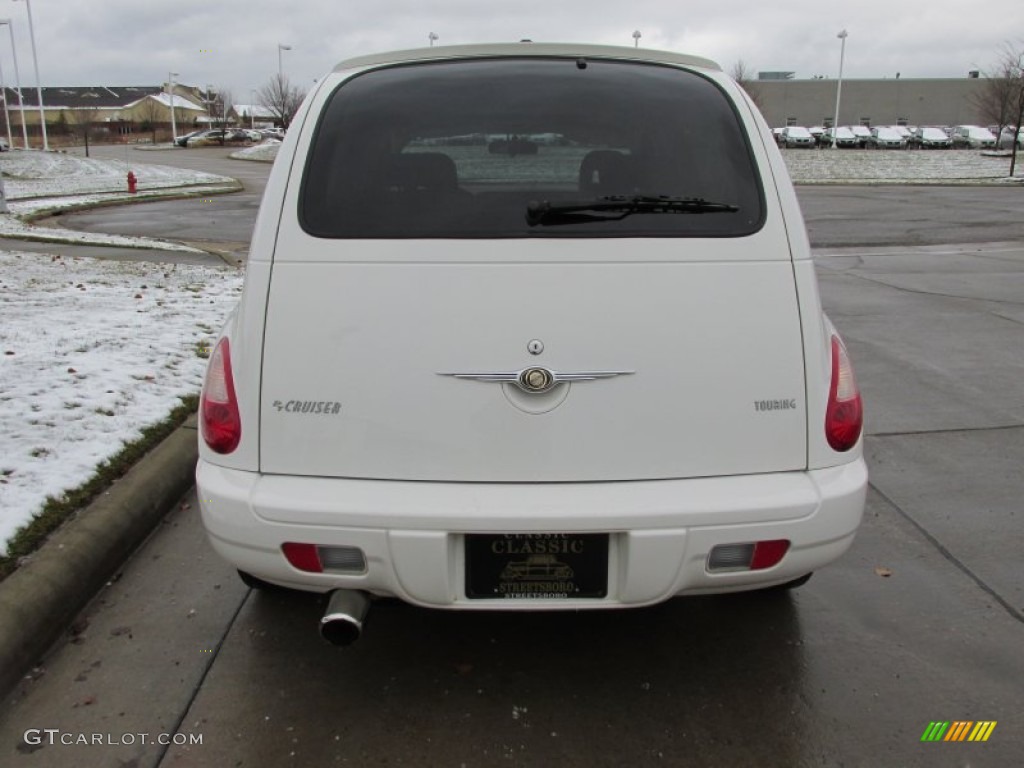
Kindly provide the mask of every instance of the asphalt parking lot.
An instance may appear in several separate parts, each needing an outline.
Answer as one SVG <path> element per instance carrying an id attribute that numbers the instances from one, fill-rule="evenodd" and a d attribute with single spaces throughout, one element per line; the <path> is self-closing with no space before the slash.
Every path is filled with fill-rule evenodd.
<path id="1" fill-rule="evenodd" d="M 999 243 L 819 247 L 817 256 L 823 303 L 849 345 L 865 401 L 871 486 L 864 524 L 851 552 L 790 596 L 749 595 L 679 600 L 651 609 L 601 614 L 521 615 L 441 613 L 388 604 L 372 609 L 365 638 L 349 649 L 332 648 L 318 637 L 319 597 L 250 592 L 206 546 L 193 493 L 185 499 L 76 622 L 66 639 L 6 700 L 0 719 L 0 764 L 15 766 L 551 765 L 1004 766 L 1019 764 L 1024 739 L 1024 570 L 1020 569 L 1024 432 L 1024 190 L 998 190 L 1018 195 L 1001 199 Z M 934 721 L 997 721 L 986 743 L 921 742 L 923 732 Z M 849 221 L 865 230 L 863 218 L 825 207 L 808 218 L 821 237 Z M 162 733 L 203 743 L 157 745 Z"/>

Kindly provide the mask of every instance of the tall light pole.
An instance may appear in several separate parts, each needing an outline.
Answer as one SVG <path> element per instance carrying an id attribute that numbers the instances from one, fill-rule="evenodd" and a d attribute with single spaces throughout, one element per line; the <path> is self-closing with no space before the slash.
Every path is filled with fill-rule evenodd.
<path id="1" fill-rule="evenodd" d="M 28 147 L 27 128 L 25 122 L 25 117 L 22 88 L 20 82 L 20 75 L 17 60 L 13 32 L 13 23 L 11 19 L 0 19 L 0 25 L 7 25 L 9 29 L 14 63 L 17 90 L 23 137 L 23 146 L 26 150 Z"/>
<path id="2" fill-rule="evenodd" d="M 429 32 L 428 37 L 430 47 L 433 47 L 434 43 L 440 38 L 435 32 Z"/>
<path id="3" fill-rule="evenodd" d="M 632 34 L 634 41 L 634 47 L 638 49 L 639 40 L 642 36 L 640 30 L 635 30 Z"/>
<path id="4" fill-rule="evenodd" d="M 841 41 L 841 52 L 837 87 L 835 112 L 832 130 L 833 139 L 832 144 L 833 149 L 837 148 L 837 143 L 839 115 L 844 60 L 845 52 L 845 44 L 848 33 L 844 28 L 837 36 Z"/>
<path id="5" fill-rule="evenodd" d="M 174 101 L 174 79 L 180 73 L 168 72 L 168 79 L 169 101 L 172 127 L 172 144 L 176 144 L 176 125 Z"/>
<path id="6" fill-rule="evenodd" d="M 256 89 L 251 89 L 250 117 L 251 129 L 254 129 L 254 123 L 255 115 L 254 115 L 256 103 Z"/>
<path id="7" fill-rule="evenodd" d="M 288 51 L 292 50 L 292 46 L 278 43 L 277 48 L 278 48 L 279 68 L 279 78 L 283 78 L 283 70 L 282 55 L 282 51 Z"/>
<path id="8" fill-rule="evenodd" d="M 13 148 L 13 140 L 9 115 L 8 104 L 6 96 L 6 88 L 3 77 L 2 66 L 0 66 L 0 97 L 2 97 L 4 105 L 4 111 L 8 143 L 8 148 Z"/>
<path id="9" fill-rule="evenodd" d="M 32 17 L 30 0 L 24 0 L 27 9 L 35 73 L 37 84 L 37 94 L 43 142 L 43 149 L 48 151 L 48 140 L 40 78 Z"/>

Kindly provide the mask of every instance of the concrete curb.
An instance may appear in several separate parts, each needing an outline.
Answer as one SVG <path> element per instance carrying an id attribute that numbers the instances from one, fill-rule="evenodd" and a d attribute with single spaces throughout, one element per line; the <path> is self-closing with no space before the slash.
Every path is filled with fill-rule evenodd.
<path id="1" fill-rule="evenodd" d="M 194 473 L 198 455 L 196 421 L 193 415 L 122 477 L 111 488 L 52 535 L 27 563 L 0 583 L 0 693 L 10 690 L 27 670 L 44 655 L 86 605 L 194 483 Z"/>

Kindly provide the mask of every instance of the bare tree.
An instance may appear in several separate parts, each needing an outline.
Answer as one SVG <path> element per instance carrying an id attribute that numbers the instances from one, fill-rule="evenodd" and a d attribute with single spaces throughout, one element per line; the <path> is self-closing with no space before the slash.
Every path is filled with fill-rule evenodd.
<path id="1" fill-rule="evenodd" d="M 233 95 L 229 89 L 215 89 L 210 85 L 203 100 L 205 104 L 213 126 L 226 130 L 228 125 L 229 113 L 233 99 Z M 226 133 L 222 133 L 220 140 L 221 146 L 225 144 Z"/>
<path id="2" fill-rule="evenodd" d="M 971 100 L 982 118 L 997 125 L 998 136 L 1001 139 L 1004 128 L 1010 128 L 1013 133 L 1011 160 L 1009 175 L 1014 176 L 1018 146 L 1024 121 L 1024 45 L 1004 43 L 997 58 L 995 66 L 987 73 L 981 89 Z"/>
<path id="3" fill-rule="evenodd" d="M 981 118 L 987 122 L 996 124 L 997 137 L 1002 138 L 1002 129 L 1009 128 L 1013 131 L 1012 149 L 1010 163 L 1010 175 L 1013 176 L 1017 166 L 1017 152 L 1021 134 L 1021 124 L 1024 120 L 1024 45 L 1015 45 L 1011 43 L 1004 43 L 1000 49 L 993 68 L 985 74 L 985 79 L 980 90 L 970 99 Z"/>
<path id="4" fill-rule="evenodd" d="M 157 144 L 157 129 L 165 112 L 163 105 L 154 98 L 147 95 L 139 106 L 138 110 L 138 114 L 141 119 L 141 131 L 151 131 L 153 144 Z"/>
<path id="5" fill-rule="evenodd" d="M 258 91 L 259 103 L 268 108 L 281 123 L 281 127 L 286 130 L 306 95 L 305 91 L 296 86 L 291 85 L 286 75 L 275 75 L 263 86 Z"/>
<path id="6" fill-rule="evenodd" d="M 83 138 L 86 158 L 90 156 L 89 147 L 89 141 L 98 110 L 94 107 L 79 107 L 71 110 L 71 122 L 74 127 L 74 135 Z"/>
<path id="7" fill-rule="evenodd" d="M 760 93 L 756 85 L 753 70 L 741 59 L 735 63 L 730 71 L 730 75 L 744 90 L 759 109 L 761 108 L 761 102 Z"/>

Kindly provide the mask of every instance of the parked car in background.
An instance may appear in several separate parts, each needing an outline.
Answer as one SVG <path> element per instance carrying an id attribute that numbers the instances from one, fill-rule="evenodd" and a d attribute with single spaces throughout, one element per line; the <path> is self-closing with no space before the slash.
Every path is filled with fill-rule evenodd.
<path id="1" fill-rule="evenodd" d="M 909 126 L 895 125 L 893 126 L 889 126 L 889 128 L 899 134 L 903 138 L 905 143 L 909 143 L 910 138 L 912 135 L 912 130 Z"/>
<path id="2" fill-rule="evenodd" d="M 783 133 L 786 129 L 782 127 L 777 127 L 772 129 L 772 134 L 774 138 L 776 143 L 779 147 L 783 146 Z"/>
<path id="3" fill-rule="evenodd" d="M 196 147 L 207 146 L 220 145 L 225 132 L 221 129 L 206 129 L 188 136 L 185 145 L 190 148 Z"/>
<path id="4" fill-rule="evenodd" d="M 263 138 L 272 138 L 280 140 L 283 140 L 286 132 L 280 128 L 275 127 L 271 128 L 260 129 L 260 132 Z"/>
<path id="5" fill-rule="evenodd" d="M 911 135 L 909 146 L 920 149 L 949 149 L 952 145 L 952 141 L 942 128 L 926 126 L 924 127 L 917 127 Z"/>
<path id="6" fill-rule="evenodd" d="M 839 148 L 855 148 L 860 146 L 858 138 L 849 127 L 841 126 L 834 131 L 830 128 L 826 130 L 820 139 L 822 146 L 831 147 L 833 144 L 833 133 L 835 133 L 835 138 L 834 143 Z"/>
<path id="7" fill-rule="evenodd" d="M 867 147 L 872 136 L 870 127 L 859 125 L 849 127 L 852 132 L 857 139 L 858 145 L 862 148 Z"/>
<path id="8" fill-rule="evenodd" d="M 906 146 L 906 141 L 902 135 L 894 129 L 890 127 L 881 126 L 871 129 L 868 147 L 876 149 L 904 149 Z"/>
<path id="9" fill-rule="evenodd" d="M 674 53 L 582 44 L 498 44 L 371 55 L 341 63 L 317 83 L 300 108 L 265 189 L 251 245 L 243 293 L 213 349 L 200 401 L 200 458 L 196 476 L 203 521 L 214 549 L 259 588 L 272 584 L 329 595 L 319 632 L 333 644 L 358 639 L 371 599 L 393 596 L 425 608 L 510 611 L 623 609 L 662 602 L 680 595 L 794 587 L 847 551 L 861 522 L 866 490 L 861 398 L 845 345 L 824 313 L 801 210 L 779 150 L 761 140 L 768 128 L 739 85 L 710 60 Z M 495 137 L 469 145 L 466 136 Z"/>
<path id="10" fill-rule="evenodd" d="M 786 148 L 815 148 L 816 142 L 814 138 L 807 128 L 796 126 L 788 126 L 782 130 L 781 140 L 782 146 Z"/>
<path id="11" fill-rule="evenodd" d="M 0 151 L 10 151 L 10 145 L 5 137 L 0 137 Z"/>
<path id="12" fill-rule="evenodd" d="M 251 140 L 247 131 L 239 129 L 209 129 L 187 138 L 186 146 L 190 147 L 213 146 L 218 146 L 229 143 L 249 143 Z"/>
<path id="13" fill-rule="evenodd" d="M 174 140 L 174 144 L 178 146 L 184 147 L 188 146 L 188 140 L 201 134 L 206 132 L 207 129 L 198 129 L 185 134 L 177 136 Z"/>
<path id="14" fill-rule="evenodd" d="M 989 148 L 995 148 L 996 138 L 987 128 L 975 125 L 961 125 L 954 127 L 952 135 L 952 144 L 954 148 L 984 149 Z"/>

